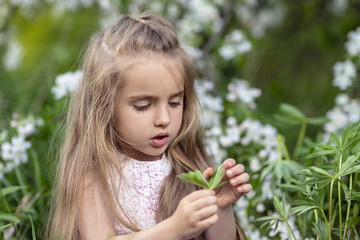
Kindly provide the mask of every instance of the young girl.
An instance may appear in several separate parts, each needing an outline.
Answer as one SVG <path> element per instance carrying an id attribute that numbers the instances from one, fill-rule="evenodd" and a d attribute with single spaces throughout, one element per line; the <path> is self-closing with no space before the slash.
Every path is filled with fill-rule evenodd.
<path id="1" fill-rule="evenodd" d="M 199 169 L 208 180 L 213 174 L 210 161 L 204 150 L 197 111 L 198 105 L 194 87 L 194 70 L 190 59 L 180 46 L 174 30 L 169 22 L 153 14 L 146 14 L 136 18 L 125 16 L 121 17 L 103 32 L 94 35 L 86 53 L 81 84 L 71 103 L 67 121 L 67 130 L 59 161 L 49 226 L 49 237 L 59 239 L 115 239 L 178 240 L 182 239 L 233 240 L 237 237 L 244 238 L 234 219 L 232 204 L 251 190 L 251 185 L 247 183 L 249 177 L 243 166 L 230 159 L 225 160 L 226 179 L 230 182 L 214 190 L 200 190 L 195 186 L 178 178 L 178 174 Z"/>

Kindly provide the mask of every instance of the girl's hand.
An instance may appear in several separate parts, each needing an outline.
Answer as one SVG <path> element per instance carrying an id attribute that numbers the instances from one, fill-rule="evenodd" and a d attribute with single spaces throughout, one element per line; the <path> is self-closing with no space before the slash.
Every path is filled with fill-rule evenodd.
<path id="1" fill-rule="evenodd" d="M 217 198 L 215 197 L 215 193 L 211 190 L 200 190 L 191 193 L 185 197 L 180 201 L 178 206 L 174 214 L 169 218 L 172 222 L 172 226 L 174 226 L 177 233 L 176 236 L 179 236 L 180 239 L 187 239 L 192 238 L 200 234 L 205 230 L 214 224 L 218 219 L 216 213 L 218 209 L 217 202 Z"/>
<path id="2" fill-rule="evenodd" d="M 217 205 L 221 208 L 225 208 L 229 206 L 233 203 L 237 201 L 241 196 L 250 192 L 252 188 L 251 184 L 248 184 L 249 176 L 248 174 L 244 172 L 245 168 L 242 164 L 236 164 L 236 161 L 233 159 L 228 159 L 224 161 L 224 169 L 226 173 L 223 180 L 229 180 L 229 182 L 214 190 L 216 193 L 217 201 Z M 204 177 L 208 180 L 210 179 L 214 172 L 212 168 L 207 168 L 203 173 Z"/>

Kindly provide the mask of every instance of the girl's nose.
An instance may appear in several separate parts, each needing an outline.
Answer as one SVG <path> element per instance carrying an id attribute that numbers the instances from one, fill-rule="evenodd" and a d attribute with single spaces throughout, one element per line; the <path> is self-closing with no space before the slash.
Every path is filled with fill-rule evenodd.
<path id="1" fill-rule="evenodd" d="M 170 123 L 170 117 L 169 110 L 167 106 L 165 108 L 165 106 L 163 107 L 159 107 L 159 109 L 156 114 L 155 118 L 155 122 L 154 122 L 156 127 L 167 127 Z"/>

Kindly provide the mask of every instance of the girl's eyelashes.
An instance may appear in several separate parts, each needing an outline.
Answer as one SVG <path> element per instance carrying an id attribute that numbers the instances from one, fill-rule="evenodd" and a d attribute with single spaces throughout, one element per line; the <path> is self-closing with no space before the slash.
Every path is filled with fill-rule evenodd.
<path id="1" fill-rule="evenodd" d="M 169 105 L 172 107 L 176 107 L 181 105 L 181 101 L 177 101 L 179 102 L 169 102 Z"/>
<path id="2" fill-rule="evenodd" d="M 136 109 L 135 110 L 139 111 L 143 111 L 148 109 L 151 105 L 151 103 L 147 103 L 149 104 L 135 104 L 132 106 Z M 170 107 L 174 108 L 181 105 L 182 103 L 181 99 L 180 101 L 170 101 L 169 104 Z"/>
<path id="3" fill-rule="evenodd" d="M 149 108 L 150 104 L 145 104 L 147 105 L 134 105 L 134 108 L 139 111 L 143 111 Z"/>

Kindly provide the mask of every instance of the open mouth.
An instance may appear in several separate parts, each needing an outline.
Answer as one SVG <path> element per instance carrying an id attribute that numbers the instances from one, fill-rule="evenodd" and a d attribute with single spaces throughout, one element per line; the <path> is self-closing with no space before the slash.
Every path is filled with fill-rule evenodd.
<path id="1" fill-rule="evenodd" d="M 163 146 L 167 143 L 168 139 L 168 135 L 169 136 L 167 133 L 162 133 L 160 134 L 159 134 L 152 138 L 152 142 L 154 146 L 158 147 L 162 147 Z"/>
<path id="2" fill-rule="evenodd" d="M 157 136 L 153 138 L 155 139 L 162 139 L 166 137 L 165 135 L 161 135 L 163 136 Z"/>
<path id="3" fill-rule="evenodd" d="M 160 140 L 165 138 L 168 137 L 168 134 L 164 133 L 166 134 L 159 134 L 152 139 L 156 139 Z"/>

